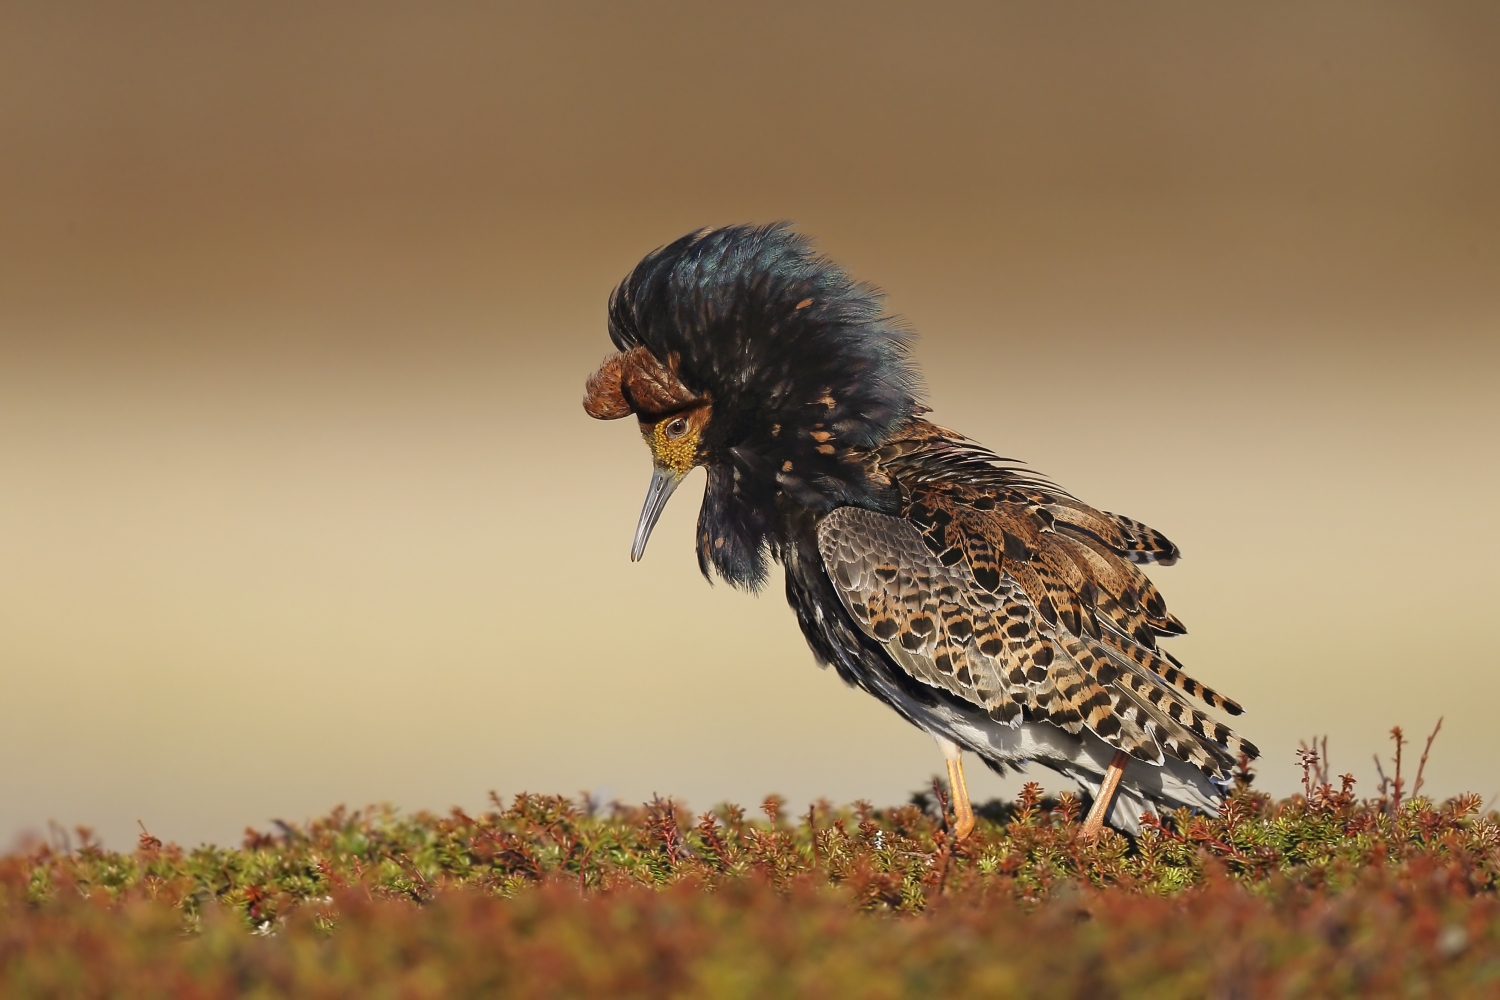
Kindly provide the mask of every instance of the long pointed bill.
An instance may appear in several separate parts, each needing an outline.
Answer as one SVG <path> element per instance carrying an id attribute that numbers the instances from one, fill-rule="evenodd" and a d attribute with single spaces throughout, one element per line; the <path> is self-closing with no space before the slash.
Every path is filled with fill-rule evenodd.
<path id="1" fill-rule="evenodd" d="M 670 497 L 685 476 L 669 468 L 656 467 L 653 473 L 634 539 L 631 554 L 632 561 L 640 561 L 651 533 Z"/>

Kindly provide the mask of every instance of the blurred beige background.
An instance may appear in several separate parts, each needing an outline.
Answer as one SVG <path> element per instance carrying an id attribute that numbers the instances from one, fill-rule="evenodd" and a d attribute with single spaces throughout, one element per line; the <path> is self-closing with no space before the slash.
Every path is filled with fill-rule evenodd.
<path id="1" fill-rule="evenodd" d="M 0 5 L 0 845 L 49 821 L 92 824 L 123 847 L 143 822 L 163 838 L 235 840 L 243 826 L 386 799 L 408 808 L 479 807 L 488 789 L 682 796 L 697 808 L 766 794 L 896 802 L 941 768 L 929 740 L 813 664 L 775 582 L 759 600 L 701 581 L 690 549 L 697 491 L 682 491 L 638 566 L 626 554 L 650 469 L 633 427 L 588 421 L 579 407 L 583 379 L 606 350 L 604 297 L 643 252 L 701 224 L 792 219 L 914 323 L 937 418 L 1037 467 L 1094 504 L 1145 519 L 1183 546 L 1185 560 L 1153 574 L 1193 633 L 1173 646 L 1198 676 L 1244 701 L 1270 790 L 1293 788 L 1297 738 L 1329 733 L 1335 771 L 1354 769 L 1366 791 L 1392 723 L 1419 737 L 1447 717 L 1428 772 L 1433 791 L 1496 793 L 1496 496 L 1500 473 L 1500 9 L 1491 4 L 773 5 L 433 5 L 180 3 Z"/>

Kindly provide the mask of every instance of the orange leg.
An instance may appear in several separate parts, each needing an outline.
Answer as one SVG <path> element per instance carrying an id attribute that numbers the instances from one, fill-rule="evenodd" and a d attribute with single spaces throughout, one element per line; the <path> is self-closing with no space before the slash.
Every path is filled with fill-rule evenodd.
<path id="1" fill-rule="evenodd" d="M 1124 751 L 1116 751 L 1102 782 L 1099 791 L 1087 816 L 1082 831 L 1083 838 L 1090 840 L 1095 839 L 1101 831 L 1117 788 L 1130 758 Z"/>
<path id="2" fill-rule="evenodd" d="M 976 826 L 976 820 L 968 794 L 960 757 L 955 755 L 947 759 L 947 765 L 954 816 L 954 830 L 957 840 L 964 840 Z"/>

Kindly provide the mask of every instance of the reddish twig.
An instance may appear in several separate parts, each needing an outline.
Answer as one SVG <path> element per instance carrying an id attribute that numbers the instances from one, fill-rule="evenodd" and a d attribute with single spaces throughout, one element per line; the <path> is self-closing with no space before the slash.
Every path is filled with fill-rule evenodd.
<path id="1" fill-rule="evenodd" d="M 1406 741 L 1400 726 L 1393 726 L 1389 733 L 1396 745 L 1395 756 L 1395 772 L 1392 784 L 1393 791 L 1391 805 L 1391 816 L 1393 817 L 1399 812 L 1404 784 L 1402 772 L 1402 749 Z"/>
<path id="2" fill-rule="evenodd" d="M 1432 745 L 1443 723 L 1443 717 L 1440 717 L 1426 741 L 1423 752 L 1419 761 L 1419 766 L 1412 790 L 1412 798 L 1418 796 L 1423 785 L 1425 768 Z"/>

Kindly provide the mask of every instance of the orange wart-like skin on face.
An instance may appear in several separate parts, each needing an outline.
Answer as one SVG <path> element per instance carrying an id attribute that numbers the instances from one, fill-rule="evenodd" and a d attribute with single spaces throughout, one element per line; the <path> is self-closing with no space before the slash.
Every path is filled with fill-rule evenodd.
<path id="1" fill-rule="evenodd" d="M 642 421 L 641 428 L 657 466 L 671 469 L 681 475 L 687 475 L 699 462 L 699 444 L 702 430 L 707 425 L 711 412 L 711 406 L 706 404 L 701 406 L 662 418 L 652 423 Z"/>

